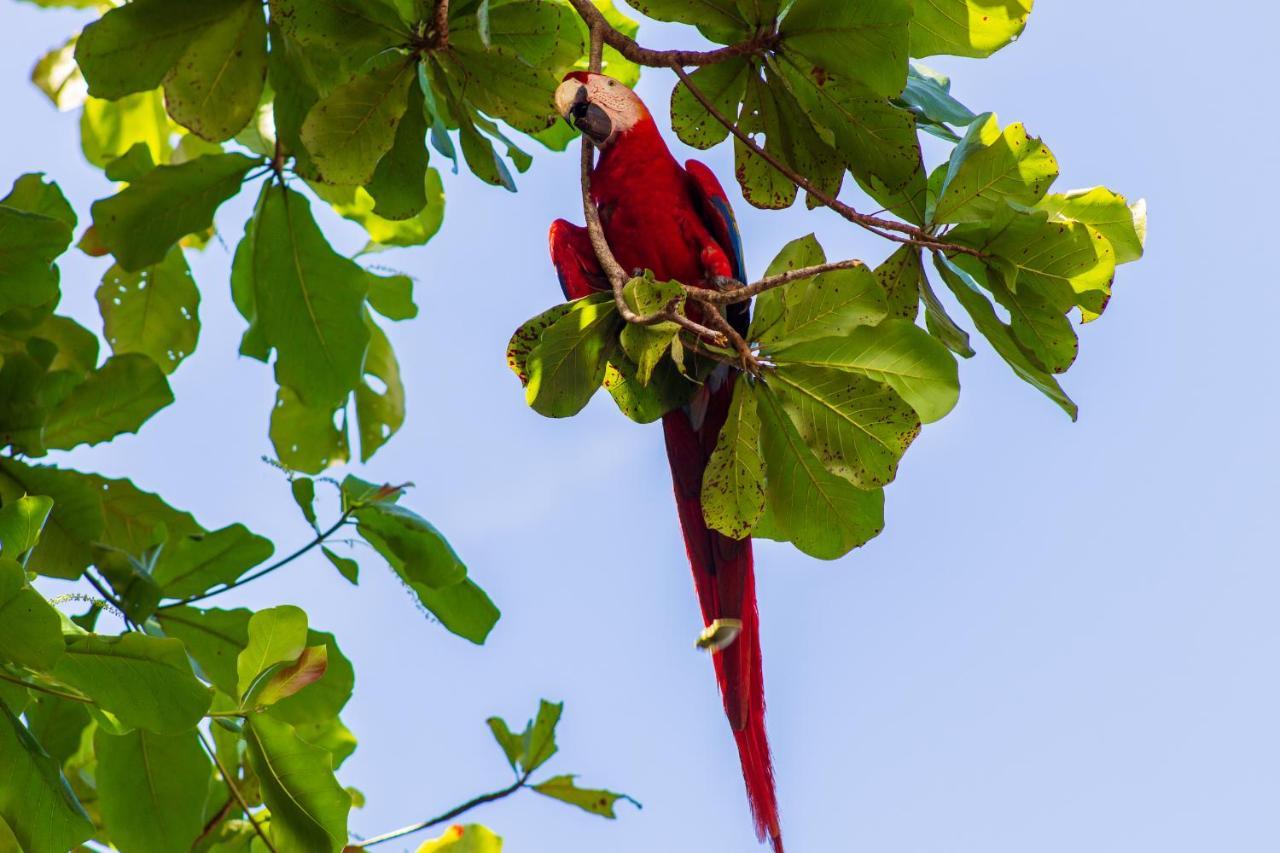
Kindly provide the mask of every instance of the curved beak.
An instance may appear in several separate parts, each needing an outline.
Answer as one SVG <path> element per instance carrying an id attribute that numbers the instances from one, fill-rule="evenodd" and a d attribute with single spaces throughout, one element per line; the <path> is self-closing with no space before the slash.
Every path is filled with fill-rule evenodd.
<path id="1" fill-rule="evenodd" d="M 603 146 L 613 136 L 613 124 L 607 113 L 597 105 L 589 101 L 587 87 L 574 80 L 567 80 L 558 87 L 555 94 L 557 109 L 567 122 L 579 130 L 596 146 Z"/>

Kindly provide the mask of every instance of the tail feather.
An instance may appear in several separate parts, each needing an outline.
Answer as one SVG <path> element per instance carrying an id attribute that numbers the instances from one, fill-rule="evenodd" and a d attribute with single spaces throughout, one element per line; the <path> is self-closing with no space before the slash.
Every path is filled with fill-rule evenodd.
<path id="1" fill-rule="evenodd" d="M 742 620 L 742 631 L 732 644 L 712 657 L 726 713 L 736 742 L 757 836 L 770 841 L 776 853 L 783 852 L 772 763 L 764 719 L 765 707 L 751 540 L 734 540 L 706 527 L 700 501 L 702 475 L 727 413 L 732 391 L 731 380 L 712 393 L 703 421 L 696 429 L 685 411 L 675 411 L 664 417 L 664 430 L 682 529 L 704 621 L 729 618 Z"/>

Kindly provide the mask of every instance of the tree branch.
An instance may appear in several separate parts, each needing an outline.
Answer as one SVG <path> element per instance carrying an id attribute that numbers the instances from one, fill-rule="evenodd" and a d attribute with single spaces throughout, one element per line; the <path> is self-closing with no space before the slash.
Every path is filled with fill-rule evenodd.
<path id="1" fill-rule="evenodd" d="M 603 42 L 614 48 L 627 59 L 637 64 L 652 67 L 669 67 L 673 62 L 685 66 L 696 66 L 709 65 L 739 57 L 757 54 L 773 48 L 779 39 L 775 31 L 761 32 L 749 40 L 709 51 L 677 50 L 655 50 L 643 47 L 611 25 L 590 0 L 568 0 L 591 30 L 599 29 Z M 598 66 L 591 69 L 598 71 Z"/>
<path id="2" fill-rule="evenodd" d="M 436 817 L 379 835 L 367 840 L 351 843 L 352 847 L 365 848 L 398 838 L 447 822 L 476 807 L 505 798 L 526 786 L 529 774 L 524 774 L 511 785 L 503 789 L 478 796 Z"/>
<path id="3" fill-rule="evenodd" d="M 828 272 L 866 266 L 861 260 L 850 259 L 808 267 L 799 268 L 761 279 L 749 285 L 725 291 L 718 291 L 701 288 L 686 288 L 691 298 L 712 305 L 726 305 L 746 301 L 764 292 L 804 279 Z"/>
<path id="4" fill-rule="evenodd" d="M 443 49 L 448 46 L 449 34 L 449 0 L 437 0 L 433 18 L 432 29 L 433 33 L 432 44 L 433 49 Z"/>
<path id="5" fill-rule="evenodd" d="M 727 118 L 694 83 L 688 73 L 678 64 L 672 63 L 670 67 L 694 97 L 713 118 L 727 129 L 752 152 L 797 186 L 849 221 L 891 241 L 930 249 L 967 254 L 982 258 L 985 254 L 970 247 L 938 241 L 935 236 L 919 227 L 861 213 L 823 190 L 806 177 L 787 166 L 759 145 L 734 122 Z"/>

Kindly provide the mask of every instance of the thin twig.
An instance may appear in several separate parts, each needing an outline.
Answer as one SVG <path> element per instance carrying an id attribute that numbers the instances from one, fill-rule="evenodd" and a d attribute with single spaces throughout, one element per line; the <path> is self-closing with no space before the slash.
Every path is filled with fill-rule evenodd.
<path id="1" fill-rule="evenodd" d="M 891 241 L 930 249 L 969 254 L 979 258 L 985 256 L 981 251 L 965 246 L 938 241 L 933 235 L 918 227 L 861 213 L 823 190 L 807 177 L 790 168 L 764 149 L 734 122 L 727 118 L 696 85 L 683 67 L 674 63 L 669 66 L 704 109 L 752 152 L 797 186 L 849 221 Z"/>
<path id="2" fill-rule="evenodd" d="M 363 841 L 352 842 L 351 846 L 358 848 L 365 848 L 411 834 L 449 821 L 468 811 L 481 805 L 499 800 L 511 795 L 527 785 L 528 774 L 524 774 L 508 787 L 497 791 L 478 796 L 436 817 L 408 826 L 385 833 Z"/>
<path id="3" fill-rule="evenodd" d="M 591 30 L 600 27 L 603 42 L 614 48 L 627 59 L 638 64 L 651 67 L 667 67 L 674 61 L 683 66 L 700 66 L 713 64 L 742 56 L 759 54 L 774 47 L 778 40 L 777 34 L 770 31 L 763 31 L 750 39 L 710 51 L 678 50 L 655 50 L 643 47 L 608 23 L 604 16 L 590 0 L 568 0 Z"/>
<path id="4" fill-rule="evenodd" d="M 229 797 L 223 806 L 206 824 L 201 833 L 192 844 L 191 849 L 195 850 L 209 837 L 223 820 L 228 816 L 236 802 L 234 797 Z"/>
<path id="5" fill-rule="evenodd" d="M 233 781 L 231 776 L 221 762 L 216 753 L 206 739 L 204 733 L 197 728 L 196 732 L 201 744 L 216 766 L 231 794 L 244 812 L 246 817 L 259 837 L 272 853 L 278 853 L 268 836 L 254 817 L 246 800 Z"/>
<path id="6" fill-rule="evenodd" d="M 262 577 L 275 571 L 299 558 L 323 543 L 346 523 L 355 508 L 347 508 L 333 526 L 320 533 L 312 540 L 289 555 L 259 571 L 245 576 L 218 589 L 209 591 L 177 601 L 162 605 L 157 609 L 161 610 L 175 608 L 218 595 Z"/>
<path id="7" fill-rule="evenodd" d="M 80 695 L 62 691 L 36 683 L 29 682 L 19 678 L 0 672 L 0 679 L 7 682 L 50 695 L 75 702 L 92 705 L 96 704 L 93 700 Z"/>

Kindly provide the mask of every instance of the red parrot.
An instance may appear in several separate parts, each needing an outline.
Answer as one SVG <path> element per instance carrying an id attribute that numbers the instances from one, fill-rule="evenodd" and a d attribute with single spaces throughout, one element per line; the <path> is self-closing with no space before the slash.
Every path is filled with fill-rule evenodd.
<path id="1" fill-rule="evenodd" d="M 645 105 L 632 90 L 606 75 L 572 71 L 554 93 L 559 112 L 598 148 L 599 155 L 591 179 L 591 197 L 599 212 L 607 241 L 621 266 L 628 271 L 651 270 L 659 282 L 673 280 L 694 286 L 721 288 L 727 280 L 745 281 L 740 235 L 727 196 L 708 166 L 690 159 L 682 168 L 669 150 Z M 663 426 L 680 522 L 704 621 L 740 620 L 742 630 L 731 644 L 712 655 L 726 714 L 736 741 L 757 837 L 770 840 L 776 853 L 783 851 L 770 750 L 765 729 L 761 655 L 751 541 L 730 538 L 706 527 L 700 500 L 703 474 L 729 410 L 736 371 L 720 368 L 700 387 L 690 404 L 664 415 Z M 567 299 L 575 299 L 609 287 L 584 228 L 559 219 L 550 227 L 551 256 Z M 746 332 L 747 306 L 736 305 L 727 318 L 740 332 Z"/>

